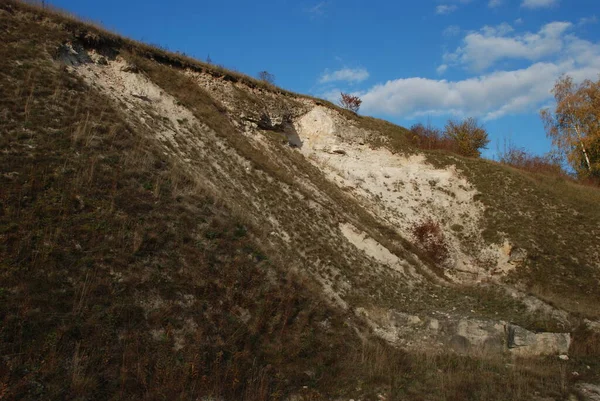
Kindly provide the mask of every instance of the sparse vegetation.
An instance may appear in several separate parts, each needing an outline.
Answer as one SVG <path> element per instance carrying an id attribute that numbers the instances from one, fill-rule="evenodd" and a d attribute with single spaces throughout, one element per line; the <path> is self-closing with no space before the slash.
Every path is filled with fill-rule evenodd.
<path id="1" fill-rule="evenodd" d="M 525 149 L 516 147 L 512 142 L 505 142 L 503 150 L 499 151 L 498 159 L 501 163 L 520 169 L 534 173 L 538 173 L 557 176 L 558 177 L 568 177 L 562 166 L 561 156 L 553 152 L 540 156 L 533 155 Z"/>
<path id="2" fill-rule="evenodd" d="M 354 113 L 358 113 L 359 110 L 362 103 L 362 100 L 357 96 L 342 92 L 340 95 L 339 104 L 341 107 Z"/>
<path id="3" fill-rule="evenodd" d="M 481 149 L 484 149 L 489 142 L 488 135 L 484 128 L 478 124 L 477 120 L 473 118 L 468 118 L 462 121 L 449 120 L 443 131 L 429 124 L 425 125 L 418 123 L 411 127 L 408 136 L 410 144 L 422 150 L 439 150 L 464 156 L 473 157 L 479 157 Z"/>
<path id="4" fill-rule="evenodd" d="M 197 85 L 191 73 L 201 71 L 235 84 L 231 92 L 246 114 L 260 113 L 274 104 L 297 107 L 294 95 L 256 79 L 118 37 L 57 12 L 7 0 L 0 5 L 0 25 L 5 35 L 0 53 L 0 295 L 0 399 L 176 399 L 283 400 L 298 394 L 308 400 L 330 399 L 529 400 L 534 396 L 566 398 L 574 381 L 590 378 L 598 371 L 598 338 L 585 327 L 576 332 L 572 361 L 564 362 L 555 357 L 523 359 L 503 355 L 457 354 L 447 351 L 407 352 L 379 340 L 351 310 L 358 303 L 422 314 L 451 313 L 527 322 L 526 307 L 495 287 L 446 287 L 424 277 L 417 287 L 405 284 L 391 268 L 383 269 L 345 241 L 327 242 L 340 221 L 350 221 L 411 266 L 443 264 L 448 252 L 441 222 L 426 219 L 414 226 L 414 245 L 340 189 L 298 151 L 282 144 L 281 137 L 266 132 L 258 146 L 239 133 L 242 121 L 210 93 Z M 520 280 L 531 292 L 581 316 L 594 317 L 598 300 L 593 240 L 598 220 L 598 192 L 542 177 L 538 180 L 487 161 L 426 152 L 432 163 L 452 163 L 475 184 L 486 207 L 485 236 L 495 243 L 502 232 L 531 252 L 531 260 L 509 280 Z M 146 118 L 135 120 L 131 106 L 104 94 L 97 85 L 89 85 L 50 56 L 68 40 L 132 62 L 138 75 L 149 79 L 189 113 L 175 120 L 157 112 L 150 92 L 137 97 Z M 406 128 L 335 108 L 357 125 L 381 134 L 373 140 L 399 151 L 412 151 Z M 350 308 L 343 310 L 311 275 L 316 271 L 337 287 Z M 419 148 L 435 149 L 441 134 L 424 132 Z M 177 124 L 184 125 L 187 134 L 160 139 L 155 135 Z M 574 368 L 583 373 L 578 379 L 570 374 Z M 563 227 L 579 227 L 572 235 Z M 258 93 L 268 89 L 273 99 Z M 187 143 L 197 145 L 188 154 Z M 578 231 L 593 233 L 584 239 Z"/>
<path id="5" fill-rule="evenodd" d="M 480 157 L 481 149 L 485 149 L 489 141 L 488 135 L 485 129 L 478 123 L 476 119 L 471 117 L 461 121 L 449 120 L 444 129 L 444 135 L 454 141 L 456 145 L 456 149 L 459 154 L 469 157 Z"/>
<path id="6" fill-rule="evenodd" d="M 455 140 L 445 135 L 445 133 L 429 124 L 426 126 L 420 123 L 413 125 L 410 129 L 410 142 L 412 144 L 420 149 L 429 150 L 442 150 L 450 152 L 457 153 L 458 148 Z"/>
<path id="7" fill-rule="evenodd" d="M 257 74 L 258 79 L 271 85 L 274 85 L 275 81 L 275 76 L 267 71 L 262 71 Z"/>
<path id="8" fill-rule="evenodd" d="M 442 263 L 449 257 L 449 252 L 443 231 L 439 223 L 430 218 L 428 218 L 414 224 L 412 231 L 415 241 L 425 252 L 429 257 L 437 263 Z"/>

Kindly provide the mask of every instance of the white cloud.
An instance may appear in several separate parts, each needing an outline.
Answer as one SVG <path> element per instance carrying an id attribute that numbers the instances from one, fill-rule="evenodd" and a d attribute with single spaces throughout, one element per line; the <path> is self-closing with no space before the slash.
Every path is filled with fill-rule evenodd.
<path id="1" fill-rule="evenodd" d="M 447 64 L 443 64 L 439 66 L 438 66 L 436 70 L 436 71 L 438 75 L 442 75 L 447 71 L 448 67 L 448 65 Z"/>
<path id="2" fill-rule="evenodd" d="M 442 15 L 451 13 L 455 11 L 456 11 L 457 7 L 456 5 L 438 5 L 436 8 L 436 14 Z"/>
<path id="3" fill-rule="evenodd" d="M 482 28 L 481 27 L 481 31 L 486 37 L 499 36 L 504 36 L 514 31 L 513 27 L 509 24 L 507 23 L 503 23 L 496 26 L 489 26 L 487 25 Z"/>
<path id="4" fill-rule="evenodd" d="M 356 82 L 361 82 L 369 78 L 369 72 L 364 68 L 358 68 L 354 69 L 348 68 L 343 68 L 336 71 L 331 72 L 327 70 L 322 74 L 319 80 L 321 84 L 339 81 Z"/>
<path id="5" fill-rule="evenodd" d="M 521 7 L 532 9 L 544 8 L 548 8 L 558 6 L 560 0 L 523 0 L 521 4 Z"/>
<path id="6" fill-rule="evenodd" d="M 450 37 L 459 35 L 461 31 L 460 27 L 457 25 L 451 25 L 446 28 L 445 28 L 443 32 L 442 31 L 443 36 Z"/>
<path id="7" fill-rule="evenodd" d="M 474 71 L 482 71 L 492 66 L 498 61 L 505 59 L 522 59 L 532 61 L 539 61 L 546 57 L 559 53 L 564 48 L 565 32 L 573 25 L 568 22 L 553 22 L 543 26 L 537 33 L 528 33 L 510 36 L 514 29 L 508 24 L 503 24 L 494 27 L 486 26 L 477 32 L 472 32 L 466 35 L 461 46 L 457 48 L 455 52 L 444 55 L 444 59 L 446 63 L 460 64 Z"/>
<path id="8" fill-rule="evenodd" d="M 515 20 L 514 23 L 516 25 L 522 25 L 524 22 L 522 18 L 519 18 Z"/>
<path id="9" fill-rule="evenodd" d="M 600 68 L 600 43 L 593 43 L 571 34 L 564 37 L 564 44 L 561 52 L 556 54 L 552 60 L 537 62 L 525 68 L 509 71 L 498 71 L 479 76 L 457 81 L 439 80 L 416 77 L 391 80 L 385 83 L 377 85 L 360 94 L 363 101 L 362 110 L 367 113 L 382 114 L 404 117 L 414 117 L 424 115 L 448 115 L 481 117 L 485 120 L 491 120 L 510 114 L 535 112 L 553 98 L 550 92 L 559 75 L 567 73 L 577 81 L 585 79 L 597 79 Z"/>
<path id="10" fill-rule="evenodd" d="M 584 17 L 579 20 L 578 24 L 579 26 L 591 24 L 595 24 L 598 22 L 598 18 L 594 15 L 593 15 L 589 17 Z"/>
<path id="11" fill-rule="evenodd" d="M 503 0 L 489 0 L 488 5 L 489 8 L 496 8 L 502 5 L 503 4 Z"/>

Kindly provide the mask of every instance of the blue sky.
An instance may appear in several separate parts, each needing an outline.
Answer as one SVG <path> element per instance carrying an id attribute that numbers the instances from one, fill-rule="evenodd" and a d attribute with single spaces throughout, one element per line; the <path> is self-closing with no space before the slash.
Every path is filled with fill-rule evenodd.
<path id="1" fill-rule="evenodd" d="M 596 0 L 423 0 L 419 1 L 349 0 L 269 0 L 257 2 L 234 0 L 209 1 L 183 0 L 160 1 L 156 0 L 48 0 L 54 5 L 96 22 L 123 35 L 204 59 L 209 55 L 213 62 L 252 75 L 264 69 L 275 75 L 277 84 L 289 90 L 335 100 L 340 91 L 356 93 L 363 99 L 362 114 L 380 117 L 408 127 L 417 122 L 428 122 L 441 127 L 448 118 L 477 117 L 486 126 L 492 140 L 484 156 L 493 157 L 505 138 L 536 153 L 543 153 L 551 149 L 537 113 L 540 108 L 553 105 L 550 90 L 559 74 L 568 73 L 577 80 L 598 78 L 600 71 L 600 2 Z"/>

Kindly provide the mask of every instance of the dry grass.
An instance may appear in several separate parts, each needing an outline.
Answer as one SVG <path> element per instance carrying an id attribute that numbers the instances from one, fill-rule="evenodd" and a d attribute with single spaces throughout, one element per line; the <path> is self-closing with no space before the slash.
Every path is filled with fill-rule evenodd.
<path id="1" fill-rule="evenodd" d="M 551 153 L 543 156 L 537 156 L 532 154 L 525 149 L 516 147 L 512 142 L 505 142 L 504 147 L 500 152 L 499 150 L 497 156 L 500 163 L 519 169 L 536 174 L 543 174 L 563 178 L 568 178 L 567 173 L 562 169 L 560 157 Z"/>
<path id="2" fill-rule="evenodd" d="M 42 56 L 44 48 L 30 46 L 31 39 L 48 32 L 34 21 L 23 19 L 2 53 L 0 108 L 6 117 L 2 122 L 2 179 L 0 227 L 1 309 L 0 349 L 3 357 L 0 368 L 0 386 L 6 399 L 125 398 L 162 399 L 167 396 L 188 399 L 212 395 L 247 400 L 275 398 L 302 377 L 306 363 L 329 366 L 336 352 L 327 346 L 338 342 L 315 324 L 329 317 L 335 328 L 343 324 L 308 288 L 302 279 L 279 274 L 249 233 L 250 228 L 201 188 L 133 128 L 110 102 Z M 60 31 L 42 44 L 55 47 L 64 39 Z M 248 322 L 241 320 L 236 310 L 252 311 Z M 186 352 L 172 348 L 181 340 Z M 2 14 L 2 24 L 16 23 Z"/>
<path id="3" fill-rule="evenodd" d="M 223 79 L 253 80 L 121 38 L 58 13 L 8 1 L 0 5 L 0 27 L 9 27 L 0 49 L 0 146 L 3 150 L 0 167 L 0 320 L 0 395 L 7 399 L 196 399 L 204 397 L 251 400 L 283 399 L 290 393 L 305 393 L 310 400 L 339 396 L 372 400 L 385 393 L 389 400 L 530 399 L 532 394 L 559 396 L 568 391 L 567 366 L 554 360 L 483 359 L 474 356 L 407 354 L 380 343 L 360 343 L 351 326 L 368 335 L 353 317 L 325 304 L 311 279 L 288 272 L 288 261 L 259 241 L 263 234 L 238 213 L 208 191 L 126 119 L 112 103 L 44 56 L 72 37 L 101 47 L 116 44 L 127 50 L 149 76 L 170 92 L 261 170 L 280 181 L 292 183 L 292 168 L 314 177 L 315 185 L 371 230 L 369 234 L 393 250 L 395 241 L 407 247 L 398 254 L 412 248 L 390 229 L 379 225 L 291 149 L 284 152 L 292 167 L 285 168 L 260 156 L 260 151 L 240 139 L 220 105 L 181 74 L 166 74 L 167 66 L 148 62 L 150 56 L 169 65 L 208 69 Z M 379 120 L 353 116 L 373 129 L 381 129 L 401 144 L 404 130 Z"/>
<path id="4" fill-rule="evenodd" d="M 509 283 L 519 283 L 535 296 L 569 312 L 594 319 L 600 316 L 596 306 L 600 300 L 600 294 L 597 290 L 600 280 L 600 272 L 597 267 L 598 259 L 596 237 L 600 220 L 600 211 L 596 206 L 600 200 L 600 192 L 595 188 L 579 185 L 568 179 L 540 174 L 534 175 L 524 171 L 507 167 L 491 161 L 473 159 L 453 158 L 437 153 L 428 153 L 428 160 L 439 167 L 454 164 L 473 183 L 480 193 L 476 198 L 486 206 L 483 236 L 488 242 L 501 243 L 504 234 L 511 239 L 514 245 L 527 250 L 528 256 L 525 266 L 514 271 L 508 278 Z"/>
<path id="5" fill-rule="evenodd" d="M 205 72 L 217 78 L 232 82 L 239 82 L 251 87 L 271 91 L 287 97 L 300 97 L 313 98 L 305 95 L 294 93 L 278 87 L 267 81 L 259 79 L 219 65 L 198 60 L 179 52 L 172 52 L 159 45 L 151 45 L 126 38 L 115 32 L 108 30 L 99 23 L 89 20 L 83 20 L 69 12 L 46 3 L 46 8 L 41 8 L 42 0 L 7 0 L 0 7 L 9 11 L 15 9 L 26 11 L 33 14 L 41 21 L 50 21 L 54 24 L 58 24 L 65 34 L 69 33 L 69 39 L 74 39 L 87 46 L 99 48 L 118 48 L 178 69 L 188 69 L 199 72 Z"/>
<path id="6" fill-rule="evenodd" d="M 345 380 L 353 382 L 348 384 L 363 393 L 367 399 L 416 400 L 531 400 L 532 396 L 561 398 L 566 395 L 573 380 L 568 363 L 555 358 L 546 358 L 538 360 L 514 359 L 501 356 L 491 356 L 424 353 L 410 354 L 396 350 L 391 350 L 383 344 L 363 343 L 360 348 L 348 356 L 349 369 Z M 358 369 L 363 375 L 359 378 L 353 375 Z"/>

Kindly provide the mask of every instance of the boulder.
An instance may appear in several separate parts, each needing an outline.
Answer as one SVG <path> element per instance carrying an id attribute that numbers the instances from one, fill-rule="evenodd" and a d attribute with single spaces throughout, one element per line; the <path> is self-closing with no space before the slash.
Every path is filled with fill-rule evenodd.
<path id="1" fill-rule="evenodd" d="M 508 325 L 508 347 L 511 353 L 521 356 L 548 355 L 557 354 L 567 354 L 571 341 L 571 335 L 568 333 L 535 333 L 518 326 L 512 325 Z"/>
<path id="2" fill-rule="evenodd" d="M 600 385 L 587 383 L 578 383 L 575 387 L 575 389 L 583 399 L 585 401 L 600 401 Z"/>
<path id="3" fill-rule="evenodd" d="M 456 326 L 454 335 L 450 338 L 449 345 L 457 351 L 462 352 L 478 350 L 485 352 L 501 352 L 505 350 L 506 346 L 505 324 L 502 322 L 496 322 L 473 319 L 461 319 Z"/>

